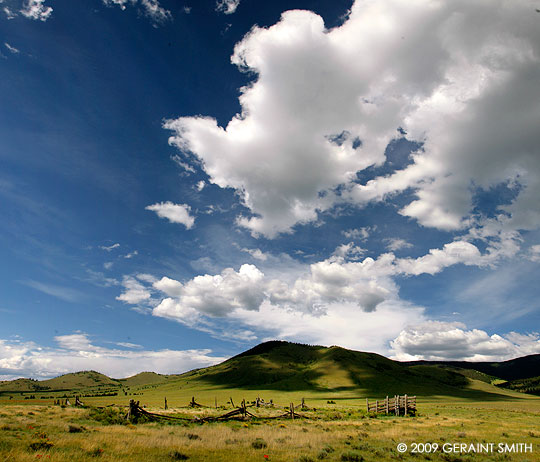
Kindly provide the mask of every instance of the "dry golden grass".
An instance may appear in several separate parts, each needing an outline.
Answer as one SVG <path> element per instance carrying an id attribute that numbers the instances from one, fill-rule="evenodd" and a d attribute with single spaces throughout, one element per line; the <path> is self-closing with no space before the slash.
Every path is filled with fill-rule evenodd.
<path id="1" fill-rule="evenodd" d="M 162 424 L 158 423 L 105 425 L 90 418 L 92 412 L 88 409 L 28 405 L 8 405 L 0 407 L 0 461 L 19 462 L 35 461 L 76 462 L 104 461 L 115 462 L 163 462 L 179 460 L 240 462 L 249 461 L 315 462 L 319 460 L 332 461 L 440 460 L 455 462 L 480 461 L 540 461 L 540 402 L 530 401 L 524 410 L 518 401 L 502 403 L 436 404 L 423 405 L 419 402 L 420 416 L 412 418 L 385 416 L 371 418 L 358 409 L 344 406 L 326 406 L 315 412 L 307 412 L 313 419 L 280 420 L 241 422 Z M 471 443 L 484 441 L 533 444 L 533 453 L 519 454 L 425 454 L 397 453 L 397 443 L 434 442 L 441 444 L 446 442 Z M 218 412 L 210 409 L 180 410 L 185 413 L 197 416 Z M 48 443 L 53 445 L 48 449 L 44 448 Z M 265 412 L 276 414 L 277 410 Z"/>

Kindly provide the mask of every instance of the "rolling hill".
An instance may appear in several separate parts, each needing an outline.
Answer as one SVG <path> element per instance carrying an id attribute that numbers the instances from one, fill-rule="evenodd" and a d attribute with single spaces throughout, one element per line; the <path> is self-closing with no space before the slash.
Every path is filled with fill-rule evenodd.
<path id="1" fill-rule="evenodd" d="M 220 364 L 181 375 L 178 379 L 178 384 L 189 382 L 190 387 L 202 389 L 210 387 L 227 387 L 231 389 L 297 391 L 308 392 L 349 392 L 375 396 L 384 390 L 384 394 L 414 394 L 424 396 L 442 395 L 485 400 L 500 398 L 500 390 L 489 384 L 490 380 L 486 374 L 470 369 L 449 368 L 441 364 L 407 363 L 396 362 L 378 354 L 353 351 L 335 346 L 331 347 L 313 346 L 280 341 L 271 341 L 263 343 Z M 471 387 L 472 382 L 485 384 L 481 386 Z"/>
<path id="2" fill-rule="evenodd" d="M 413 394 L 421 396 L 451 396 L 469 399 L 498 399 L 507 392 L 490 384 L 494 377 L 506 380 L 526 380 L 538 376 L 539 354 L 500 363 L 432 362 L 421 361 L 404 363 L 391 360 L 378 354 L 354 351 L 335 346 L 330 347 L 316 346 L 270 340 L 214 366 L 195 370 L 179 375 L 163 375 L 150 372 L 144 372 L 125 379 L 113 379 L 94 371 L 87 371 L 68 374 L 52 379 L 40 381 L 23 379 L 0 383 L 0 394 L 7 393 L 69 391 L 85 390 L 86 396 L 102 396 L 98 393 L 117 393 L 121 395 L 153 393 L 162 396 L 173 396 L 181 390 L 185 392 L 209 390 L 274 390 L 284 392 L 307 392 L 317 394 L 326 393 L 371 396 L 401 394 Z M 508 389 L 524 391 L 535 387 L 537 379 L 531 382 L 517 383 Z"/>
<path id="3" fill-rule="evenodd" d="M 530 378 L 522 379 L 518 379 L 497 384 L 498 387 L 506 389 L 513 390 L 530 394 L 540 395 L 540 376 Z"/>

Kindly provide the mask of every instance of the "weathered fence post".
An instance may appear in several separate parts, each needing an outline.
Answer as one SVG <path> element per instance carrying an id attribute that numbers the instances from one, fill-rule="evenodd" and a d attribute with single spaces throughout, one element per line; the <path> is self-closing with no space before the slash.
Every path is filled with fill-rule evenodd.
<path id="1" fill-rule="evenodd" d="M 234 404 L 232 397 L 230 397 L 230 402 L 233 407 L 235 407 Z"/>
<path id="2" fill-rule="evenodd" d="M 292 403 L 290 403 L 290 407 L 291 419 L 294 420 L 294 404 Z"/>
<path id="3" fill-rule="evenodd" d="M 404 398 L 404 404 L 405 414 L 403 415 L 407 416 L 408 408 L 407 396 L 405 393 Z"/>
<path id="4" fill-rule="evenodd" d="M 369 400 L 370 399 L 366 398 L 366 409 L 369 414 Z"/>
<path id="5" fill-rule="evenodd" d="M 164 409 L 167 410 L 168 408 L 167 399 L 168 398 L 164 397 Z"/>

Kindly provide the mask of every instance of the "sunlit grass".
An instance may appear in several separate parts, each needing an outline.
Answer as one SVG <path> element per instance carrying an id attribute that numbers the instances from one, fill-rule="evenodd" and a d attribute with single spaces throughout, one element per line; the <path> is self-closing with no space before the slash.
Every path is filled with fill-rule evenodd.
<path id="1" fill-rule="evenodd" d="M 373 419 L 357 406 L 343 405 L 322 405 L 315 411 L 304 411 L 311 419 L 235 421 L 200 424 L 194 423 L 165 424 L 157 423 L 104 425 L 92 418 L 90 409 L 53 406 L 25 405 L 5 405 L 0 408 L 0 460 L 12 462 L 46 460 L 62 462 L 95 461 L 143 462 L 184 460 L 197 461 L 319 461 L 362 460 L 366 461 L 407 460 L 487 461 L 496 460 L 540 461 L 540 400 L 531 399 L 526 401 L 475 402 L 419 403 L 419 417 L 379 416 Z M 503 457 L 498 454 L 453 455 L 399 454 L 396 449 L 397 442 L 429 442 L 517 442 L 533 444 L 534 452 Z M 224 410 L 179 408 L 168 410 L 170 414 L 181 413 L 192 417 L 219 413 Z M 257 415 L 280 413 L 281 409 L 252 409 Z M 32 449 L 30 445 L 46 441 L 52 445 L 49 449 L 43 448 Z M 123 407 L 116 412 L 121 416 L 126 412 Z M 153 411 L 163 412 L 163 410 L 148 408 Z"/>

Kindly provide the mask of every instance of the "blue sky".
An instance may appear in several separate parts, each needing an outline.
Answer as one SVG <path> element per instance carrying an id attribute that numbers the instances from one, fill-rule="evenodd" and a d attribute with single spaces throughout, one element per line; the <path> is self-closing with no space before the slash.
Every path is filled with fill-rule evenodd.
<path id="1" fill-rule="evenodd" d="M 146 369 L 170 374 L 212 364 L 270 338 L 374 351 L 398 359 L 499 360 L 540 352 L 540 231 L 540 109 L 535 95 L 540 81 L 540 35 L 536 2 L 508 0 L 440 3 L 421 0 L 256 2 L 252 0 L 181 2 L 162 0 L 0 0 L 0 378 L 45 377 L 91 368 L 120 378 Z"/>

